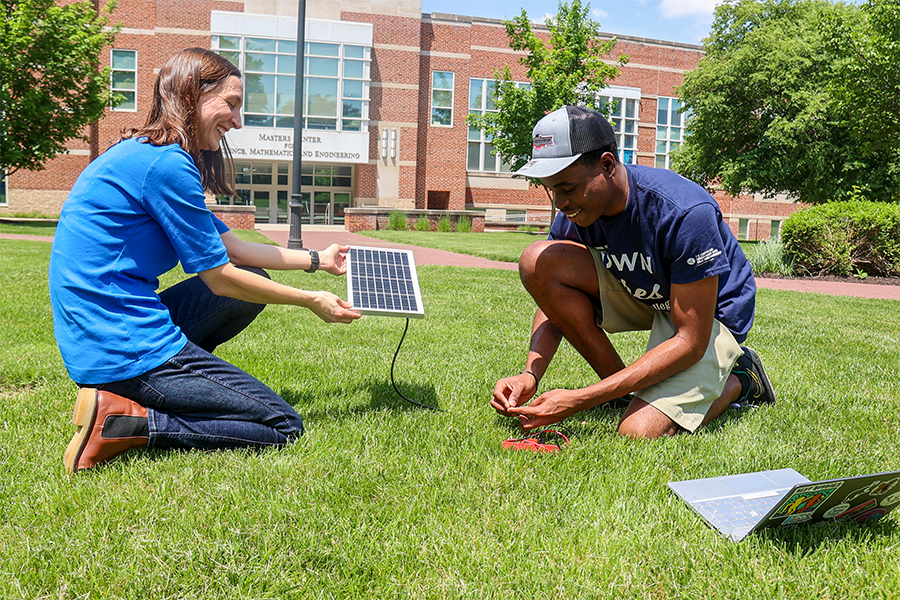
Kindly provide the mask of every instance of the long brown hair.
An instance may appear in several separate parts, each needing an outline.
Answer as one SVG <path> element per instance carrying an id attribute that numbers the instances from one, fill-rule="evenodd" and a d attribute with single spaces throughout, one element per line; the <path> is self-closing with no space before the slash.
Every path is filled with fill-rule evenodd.
<path id="1" fill-rule="evenodd" d="M 214 194 L 234 195 L 234 169 L 230 151 L 224 138 L 220 142 L 220 147 L 217 151 L 199 150 L 198 144 L 197 108 L 202 94 L 223 84 L 231 76 L 241 77 L 241 71 L 225 58 L 209 50 L 198 48 L 187 48 L 172 56 L 160 71 L 156 80 L 150 112 L 143 127 L 124 129 L 122 138 L 145 137 L 153 145 L 167 145 L 176 143 L 192 157 L 201 175 L 201 180 L 205 189 Z"/>

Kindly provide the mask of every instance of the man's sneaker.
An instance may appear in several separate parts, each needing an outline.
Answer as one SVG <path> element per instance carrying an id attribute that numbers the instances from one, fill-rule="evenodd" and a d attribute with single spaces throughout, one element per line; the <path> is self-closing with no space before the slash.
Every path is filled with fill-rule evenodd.
<path id="1" fill-rule="evenodd" d="M 735 403 L 741 405 L 746 404 L 751 405 L 774 404 L 776 400 L 775 393 L 770 381 L 766 374 L 759 356 L 751 347 L 740 346 L 744 352 L 738 359 L 732 373 L 738 377 L 742 385 L 742 395 Z"/>

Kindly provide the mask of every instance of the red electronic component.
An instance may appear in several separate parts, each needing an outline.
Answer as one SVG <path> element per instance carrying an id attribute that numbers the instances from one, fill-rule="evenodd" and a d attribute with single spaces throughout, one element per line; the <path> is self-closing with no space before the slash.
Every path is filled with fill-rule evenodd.
<path id="1" fill-rule="evenodd" d="M 554 429 L 545 429 L 520 438 L 513 438 L 503 441 L 502 446 L 504 449 L 517 450 L 527 450 L 535 452 L 545 452 L 543 453 L 557 452 L 561 449 L 561 445 L 569 442 L 569 438 L 558 430 Z"/>

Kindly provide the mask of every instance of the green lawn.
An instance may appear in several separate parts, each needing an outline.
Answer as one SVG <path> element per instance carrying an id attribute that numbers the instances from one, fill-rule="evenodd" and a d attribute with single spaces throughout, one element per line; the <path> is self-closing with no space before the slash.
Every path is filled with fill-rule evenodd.
<path id="1" fill-rule="evenodd" d="M 395 243 L 415 245 L 507 262 L 517 262 L 523 250 L 534 241 L 547 238 L 547 233 L 520 232 L 516 231 L 475 233 L 450 233 L 383 230 L 359 232 L 362 235 Z"/>
<path id="2" fill-rule="evenodd" d="M 0 598 L 82 599 L 481 598 L 790 599 L 895 598 L 900 590 L 900 512 L 875 525 L 831 524 L 763 533 L 736 545 L 709 529 L 666 489 L 667 481 L 789 466 L 814 479 L 895 469 L 900 462 L 898 302 L 761 290 L 751 344 L 761 352 L 780 398 L 777 406 L 728 413 L 703 432 L 655 441 L 625 441 L 614 434 L 620 411 L 597 410 L 570 420 L 576 438 L 563 453 L 546 455 L 503 451 L 501 441 L 517 432 L 513 422 L 496 416 L 487 404 L 495 379 L 521 370 L 534 306 L 512 271 L 419 266 L 427 317 L 412 322 L 395 368 L 396 383 L 407 396 L 443 407 L 442 414 L 412 408 L 396 396 L 390 385 L 390 361 L 403 329 L 402 320 L 368 317 L 349 326 L 325 325 L 304 310 L 270 306 L 242 336 L 221 348 L 219 354 L 260 378 L 296 406 L 309 427 L 306 437 L 281 451 L 195 453 L 138 451 L 74 478 L 62 470 L 62 453 L 74 429 L 68 421 L 77 388 L 67 378 L 53 340 L 46 277 L 50 244 L 0 239 Z M 586 386 L 593 374 L 565 344 L 540 388 Z M 345 293 L 345 281 L 323 274 L 273 273 L 277 281 Z M 614 340 L 627 361 L 640 355 L 646 334 L 620 334 Z"/>
<path id="3" fill-rule="evenodd" d="M 6 221 L 0 223 L 0 233 L 5 234 L 15 234 L 45 236 L 53 236 L 57 225 L 56 222 L 26 221 L 14 222 Z"/>

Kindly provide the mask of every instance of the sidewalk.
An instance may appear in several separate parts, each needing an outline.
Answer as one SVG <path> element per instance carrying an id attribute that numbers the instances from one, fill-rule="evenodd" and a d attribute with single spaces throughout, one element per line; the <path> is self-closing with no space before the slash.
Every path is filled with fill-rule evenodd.
<path id="1" fill-rule="evenodd" d="M 417 265 L 426 264 L 518 270 L 517 264 L 489 260 L 451 252 L 385 242 L 385 241 L 343 231 L 318 231 L 303 229 L 300 234 L 304 247 L 322 250 L 332 243 L 349 245 L 412 249 Z M 757 287 L 779 290 L 830 294 L 831 295 L 881 299 L 900 300 L 900 286 L 895 286 L 859 283 L 827 282 L 784 279 L 774 279 L 756 278 Z M 282 246 L 286 246 L 289 238 L 289 231 L 266 230 L 259 232 Z"/>
<path id="2" fill-rule="evenodd" d="M 333 243 L 349 245 L 412 249 L 417 265 L 437 265 L 517 270 L 517 264 L 490 260 L 441 250 L 391 243 L 341 230 L 321 228 L 304 228 L 300 234 L 304 247 L 321 250 Z M 844 296 L 880 299 L 900 300 L 900 286 L 895 286 L 859 283 L 823 282 L 808 280 L 774 279 L 756 278 L 758 288 L 816 293 Z M 265 229 L 258 232 L 285 248 L 290 234 L 286 229 Z M 17 239 L 52 242 L 52 237 L 14 234 L 0 234 L 0 239 Z"/>

